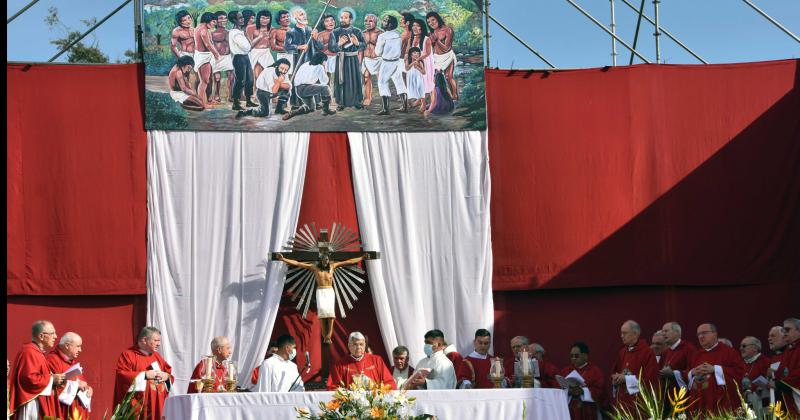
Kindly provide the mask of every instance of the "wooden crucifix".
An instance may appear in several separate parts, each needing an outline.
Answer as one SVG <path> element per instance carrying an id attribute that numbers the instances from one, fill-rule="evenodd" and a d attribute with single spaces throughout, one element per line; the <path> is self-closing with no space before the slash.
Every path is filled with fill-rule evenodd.
<path id="1" fill-rule="evenodd" d="M 299 301 L 296 307 L 306 317 L 312 299 L 316 299 L 316 308 L 321 327 L 323 350 L 323 377 L 327 372 L 327 362 L 329 346 L 331 344 L 337 304 L 342 318 L 346 317 L 344 306 L 351 310 L 365 282 L 363 277 L 365 273 L 357 264 L 366 259 L 379 259 L 379 253 L 375 251 L 363 251 L 357 234 L 343 225 L 334 223 L 329 237 L 328 229 L 320 229 L 318 233 L 313 222 L 310 228 L 307 224 L 297 230 L 284 247 L 289 252 L 273 252 L 269 255 L 271 260 L 284 262 L 291 267 L 287 273 L 286 284 L 293 301 Z"/>

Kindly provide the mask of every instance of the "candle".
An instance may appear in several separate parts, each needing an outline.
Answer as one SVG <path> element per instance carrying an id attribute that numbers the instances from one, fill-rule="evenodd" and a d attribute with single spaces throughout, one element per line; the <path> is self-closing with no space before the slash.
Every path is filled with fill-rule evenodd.
<path id="1" fill-rule="evenodd" d="M 521 353 L 520 358 L 521 367 L 522 375 L 526 376 L 530 375 L 530 369 L 528 356 L 528 352 L 523 350 Z"/>

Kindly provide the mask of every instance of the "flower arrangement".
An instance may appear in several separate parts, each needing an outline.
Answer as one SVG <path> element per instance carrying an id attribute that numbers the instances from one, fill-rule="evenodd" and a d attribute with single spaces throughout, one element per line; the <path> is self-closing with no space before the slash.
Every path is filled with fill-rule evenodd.
<path id="1" fill-rule="evenodd" d="M 319 412 L 315 414 L 308 408 L 295 408 L 298 414 L 298 419 L 313 420 L 364 420 L 368 419 L 387 420 L 416 420 L 435 419 L 435 417 L 427 414 L 416 415 L 414 410 L 415 398 L 407 396 L 405 391 L 393 391 L 390 385 L 379 383 L 372 383 L 368 381 L 355 381 L 348 387 L 340 386 L 334 393 L 332 400 L 319 403 Z"/>

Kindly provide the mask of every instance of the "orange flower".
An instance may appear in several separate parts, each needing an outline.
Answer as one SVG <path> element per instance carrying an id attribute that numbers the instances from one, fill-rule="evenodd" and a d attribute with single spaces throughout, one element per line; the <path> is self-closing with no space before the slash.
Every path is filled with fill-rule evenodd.
<path id="1" fill-rule="evenodd" d="M 378 407 L 373 407 L 370 412 L 371 417 L 376 418 L 380 418 L 384 416 L 384 411 L 382 408 Z"/>
<path id="2" fill-rule="evenodd" d="M 326 409 L 333 411 L 337 410 L 340 406 L 340 402 L 337 400 L 336 399 L 329 401 L 326 405 Z"/>

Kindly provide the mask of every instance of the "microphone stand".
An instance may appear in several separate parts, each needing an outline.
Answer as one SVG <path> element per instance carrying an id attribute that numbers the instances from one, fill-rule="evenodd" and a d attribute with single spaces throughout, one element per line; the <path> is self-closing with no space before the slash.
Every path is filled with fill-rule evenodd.
<path id="1" fill-rule="evenodd" d="M 291 392 L 294 387 L 299 379 L 301 378 L 302 372 L 301 374 L 300 372 L 291 385 L 288 392 Z M 310 371 L 311 366 L 311 362 L 307 356 L 306 363 L 304 369 L 306 373 Z"/>

